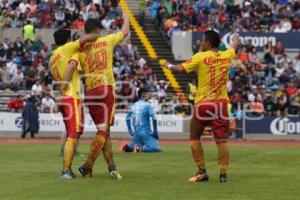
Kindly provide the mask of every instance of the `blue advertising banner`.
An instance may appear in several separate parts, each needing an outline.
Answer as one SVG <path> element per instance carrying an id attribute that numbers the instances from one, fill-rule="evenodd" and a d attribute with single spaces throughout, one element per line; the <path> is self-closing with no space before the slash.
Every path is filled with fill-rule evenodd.
<path id="1" fill-rule="evenodd" d="M 251 119 L 252 118 L 245 119 L 245 131 L 246 133 L 255 134 L 263 134 L 284 135 L 300 135 L 300 117 L 282 117 L 266 116 L 259 120 Z M 242 120 L 240 120 L 238 124 L 242 125 Z"/>
<path id="2" fill-rule="evenodd" d="M 300 40 L 300 32 L 277 33 L 273 33 L 253 32 L 242 32 L 237 34 L 241 35 L 240 36 L 242 43 L 243 43 L 248 40 L 250 40 L 253 46 L 257 48 L 258 51 L 263 51 L 263 47 L 270 41 L 273 45 L 275 45 L 277 41 L 282 41 L 287 52 L 299 52 L 300 50 L 300 45 L 298 41 Z M 228 48 L 232 40 L 233 34 L 231 33 L 219 33 L 222 37 L 222 41 L 225 45 Z M 197 40 L 201 39 L 203 35 L 203 33 L 199 32 L 193 32 L 192 39 L 192 44 L 195 44 Z"/>

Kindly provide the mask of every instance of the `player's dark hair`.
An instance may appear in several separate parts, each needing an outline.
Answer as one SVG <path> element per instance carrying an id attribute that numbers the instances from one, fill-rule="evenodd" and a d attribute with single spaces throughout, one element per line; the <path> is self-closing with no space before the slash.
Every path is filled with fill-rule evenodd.
<path id="1" fill-rule="evenodd" d="M 213 48 L 218 48 L 218 47 L 220 44 L 221 40 L 219 35 L 216 31 L 210 30 L 206 31 L 204 34 L 206 42 L 207 41 L 211 44 Z"/>
<path id="2" fill-rule="evenodd" d="M 90 18 L 85 22 L 84 27 L 85 33 L 90 33 L 94 31 L 96 29 L 101 27 L 101 25 L 100 20 L 94 18 Z"/>
<path id="3" fill-rule="evenodd" d="M 138 95 L 139 99 L 142 99 L 144 95 L 145 95 L 147 91 L 143 88 L 140 88 L 138 91 Z"/>
<path id="4" fill-rule="evenodd" d="M 53 34 L 56 45 L 62 45 L 66 44 L 71 37 L 71 31 L 66 29 L 60 29 L 56 31 L 55 30 L 54 34 Z"/>

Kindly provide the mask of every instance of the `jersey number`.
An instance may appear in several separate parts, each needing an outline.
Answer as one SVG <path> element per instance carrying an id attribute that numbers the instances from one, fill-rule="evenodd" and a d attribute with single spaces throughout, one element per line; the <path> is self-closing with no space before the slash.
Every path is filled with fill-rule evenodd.
<path id="1" fill-rule="evenodd" d="M 217 81 L 216 78 L 216 67 L 212 66 L 209 68 L 210 76 L 210 84 L 212 91 L 215 95 L 221 95 L 221 86 L 227 83 L 227 80 L 228 68 L 224 67 L 220 67 L 218 70 L 220 75 L 220 77 Z"/>
<path id="2" fill-rule="evenodd" d="M 133 125 L 136 126 L 142 125 L 142 121 L 140 117 L 138 116 L 133 116 Z"/>

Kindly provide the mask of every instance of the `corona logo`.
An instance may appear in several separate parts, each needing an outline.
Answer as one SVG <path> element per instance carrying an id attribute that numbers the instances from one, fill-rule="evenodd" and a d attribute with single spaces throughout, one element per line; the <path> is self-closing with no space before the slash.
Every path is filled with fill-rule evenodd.
<path id="1" fill-rule="evenodd" d="M 291 121 L 287 118 L 277 118 L 273 120 L 270 125 L 270 130 L 272 134 L 277 135 L 281 135 L 296 134 L 300 134 L 300 122 L 293 122 Z"/>
<path id="2" fill-rule="evenodd" d="M 242 43 L 244 44 L 246 40 L 247 41 L 250 40 L 252 45 L 255 47 L 263 47 L 270 42 L 274 45 L 276 44 L 276 37 L 274 36 L 240 36 L 241 42 Z M 228 33 L 223 36 L 223 42 L 225 45 L 225 46 L 229 47 L 231 43 L 233 36 L 233 35 L 234 34 Z"/>
<path id="3" fill-rule="evenodd" d="M 220 65 L 229 64 L 231 63 L 231 59 L 229 58 L 217 58 L 211 57 L 207 57 L 204 59 L 204 63 L 207 65 Z"/>

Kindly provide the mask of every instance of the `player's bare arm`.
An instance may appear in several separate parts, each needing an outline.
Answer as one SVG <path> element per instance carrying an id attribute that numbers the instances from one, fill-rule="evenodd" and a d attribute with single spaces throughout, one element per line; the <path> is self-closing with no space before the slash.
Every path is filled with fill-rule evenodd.
<path id="1" fill-rule="evenodd" d="M 182 65 L 182 64 L 175 65 L 168 62 L 167 62 L 162 66 L 167 68 L 173 72 L 183 73 L 187 73 L 186 72 L 183 66 Z"/>
<path id="2" fill-rule="evenodd" d="M 231 46 L 231 48 L 235 49 L 236 51 L 240 43 L 240 39 L 238 34 L 235 34 L 233 38 L 233 40 L 230 46 Z"/>
<path id="3" fill-rule="evenodd" d="M 81 36 L 79 40 L 80 46 L 84 46 L 86 43 L 95 41 L 97 38 L 101 36 L 101 34 L 97 33 L 92 33 L 88 34 Z"/>
<path id="4" fill-rule="evenodd" d="M 78 64 L 75 60 L 71 60 L 68 65 L 68 67 L 62 82 L 60 89 L 60 95 L 64 95 L 65 92 L 68 86 L 68 84 L 71 79 L 73 75 L 73 73 L 75 70 Z"/>
<path id="5" fill-rule="evenodd" d="M 123 12 L 123 18 L 124 22 L 122 26 L 121 30 L 125 37 L 126 36 L 129 34 L 129 15 L 127 13 Z"/>

